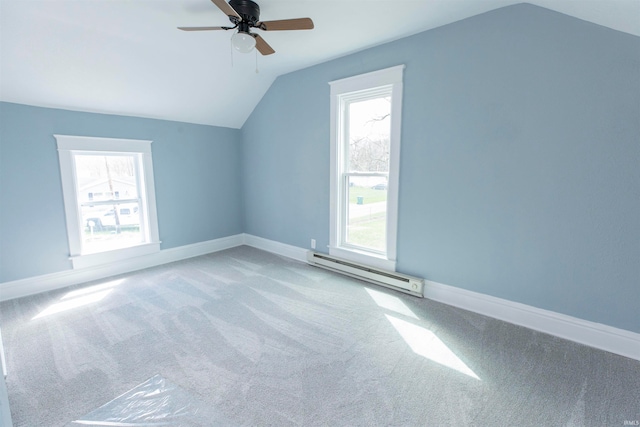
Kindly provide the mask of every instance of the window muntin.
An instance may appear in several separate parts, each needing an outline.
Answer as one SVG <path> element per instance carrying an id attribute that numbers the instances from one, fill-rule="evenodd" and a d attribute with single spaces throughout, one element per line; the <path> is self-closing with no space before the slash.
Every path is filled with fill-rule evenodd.
<path id="1" fill-rule="evenodd" d="M 330 254 L 390 270 L 395 270 L 401 110 L 402 100 L 402 77 L 404 65 L 331 82 L 331 219 Z"/>

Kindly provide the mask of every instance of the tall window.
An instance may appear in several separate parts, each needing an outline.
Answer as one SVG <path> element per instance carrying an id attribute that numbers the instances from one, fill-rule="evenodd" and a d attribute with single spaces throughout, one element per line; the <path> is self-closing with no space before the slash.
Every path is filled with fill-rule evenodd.
<path id="1" fill-rule="evenodd" d="M 159 251 L 159 244 L 151 154 L 151 141 L 113 139 L 54 135 L 57 139 L 71 259 L 75 268 L 81 268 L 147 254 Z"/>
<path id="2" fill-rule="evenodd" d="M 331 227 L 330 254 L 395 271 L 400 134 L 403 65 L 366 74 L 331 82 Z"/>

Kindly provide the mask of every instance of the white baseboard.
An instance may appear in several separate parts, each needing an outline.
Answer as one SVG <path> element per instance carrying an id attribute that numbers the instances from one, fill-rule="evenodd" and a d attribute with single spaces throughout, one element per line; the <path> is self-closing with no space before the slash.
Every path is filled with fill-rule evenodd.
<path id="1" fill-rule="evenodd" d="M 630 358 L 640 360 L 640 334 L 550 311 L 446 285 L 426 280 L 425 289 L 425 297 L 436 301 L 525 327 Z"/>
<path id="2" fill-rule="evenodd" d="M 247 234 L 243 234 L 243 243 L 246 245 L 269 252 L 303 262 L 307 263 L 307 249 L 302 248 L 263 238 Z"/>
<path id="3" fill-rule="evenodd" d="M 9 300 L 91 281 L 152 267 L 243 245 L 243 234 L 167 249 L 149 255 L 141 256 L 114 263 L 80 269 L 75 269 L 28 278 L 8 282 L 0 283 L 0 301 Z"/>
<path id="4" fill-rule="evenodd" d="M 640 360 L 640 334 L 534 307 L 426 280 L 424 296 L 433 300 L 542 332 L 634 359 Z M 8 282 L 0 283 L 0 301 L 8 300 L 104 278 L 181 260 L 243 245 L 249 246 L 306 263 L 307 249 L 294 246 L 247 234 L 239 234 L 223 238 L 164 250 L 155 254 L 134 258 L 118 263 L 78 270 L 71 270 Z"/>
<path id="5" fill-rule="evenodd" d="M 424 297 L 456 307 L 525 327 L 633 359 L 640 360 L 640 334 L 550 311 L 519 303 L 486 295 L 431 281 L 425 281 Z M 297 247 L 250 235 L 244 234 L 244 244 L 250 246 L 300 261 L 305 262 L 307 250 Z"/>
<path id="6" fill-rule="evenodd" d="M 436 301 L 542 332 L 575 342 L 634 359 L 640 360 L 640 334 L 550 311 L 523 304 L 478 293 L 430 281 L 425 281 L 425 297 Z M 306 249 L 293 246 L 247 234 L 243 234 L 244 244 L 306 263 Z"/>

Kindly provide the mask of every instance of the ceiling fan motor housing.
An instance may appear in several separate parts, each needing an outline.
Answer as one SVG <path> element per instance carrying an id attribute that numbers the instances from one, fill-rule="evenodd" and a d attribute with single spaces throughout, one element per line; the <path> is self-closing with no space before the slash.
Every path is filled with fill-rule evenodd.
<path id="1" fill-rule="evenodd" d="M 242 21 L 246 23 L 251 27 L 254 27 L 257 22 L 258 22 L 260 14 L 260 9 L 257 3 L 253 1 L 249 0 L 230 0 L 229 5 L 242 17 Z M 239 20 L 235 17 L 229 16 L 230 20 L 235 24 L 239 24 Z"/>

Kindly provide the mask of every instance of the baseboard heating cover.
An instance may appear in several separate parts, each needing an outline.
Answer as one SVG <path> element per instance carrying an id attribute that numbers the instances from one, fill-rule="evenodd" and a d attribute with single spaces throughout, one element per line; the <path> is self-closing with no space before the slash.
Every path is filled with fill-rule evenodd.
<path id="1" fill-rule="evenodd" d="M 379 285 L 420 297 L 423 297 L 424 287 L 424 279 L 379 269 L 317 252 L 309 251 L 307 254 L 307 260 L 309 264 L 334 271 Z"/>

